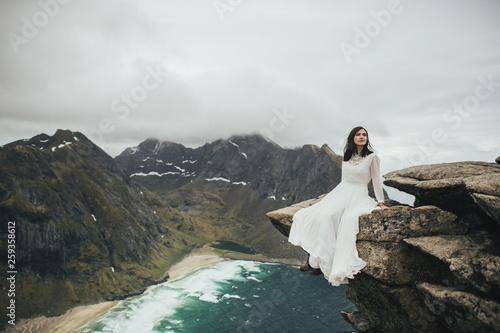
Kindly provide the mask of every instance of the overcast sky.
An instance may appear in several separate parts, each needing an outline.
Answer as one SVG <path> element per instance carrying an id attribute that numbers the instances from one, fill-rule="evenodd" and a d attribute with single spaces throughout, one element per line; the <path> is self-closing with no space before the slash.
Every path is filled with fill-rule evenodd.
<path id="1" fill-rule="evenodd" d="M 263 133 L 285 148 L 326 143 L 340 155 L 345 138 L 351 128 L 360 124 L 367 129 L 374 147 L 381 157 L 383 173 L 411 165 L 470 160 L 493 161 L 500 153 L 500 1 L 437 1 L 229 0 L 164 0 L 8 1 L 0 2 L 0 116 L 0 145 L 44 132 L 51 135 L 59 128 L 82 132 L 113 156 L 153 136 L 193 147 L 235 134 Z"/>

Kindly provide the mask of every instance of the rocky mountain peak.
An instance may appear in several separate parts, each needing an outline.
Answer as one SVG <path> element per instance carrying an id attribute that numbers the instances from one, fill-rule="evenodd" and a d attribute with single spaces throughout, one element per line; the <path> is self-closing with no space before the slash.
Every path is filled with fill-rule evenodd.
<path id="1" fill-rule="evenodd" d="M 340 156 L 336 154 L 327 144 L 323 144 L 321 148 L 324 151 L 328 154 L 332 156 Z"/>
<path id="2" fill-rule="evenodd" d="M 41 134 L 32 138 L 13 142 L 0 149 L 0 215 L 7 221 L 15 222 L 18 247 L 16 254 L 16 267 L 22 276 L 17 287 L 19 291 L 19 316 L 41 313 L 46 315 L 55 314 L 76 303 L 82 304 L 104 298 L 108 299 L 139 290 L 141 286 L 150 283 L 165 272 L 158 272 L 158 265 L 167 266 L 166 262 L 160 263 L 152 262 L 159 257 L 169 256 L 170 249 L 175 243 L 185 246 L 180 239 L 171 238 L 168 225 L 172 209 L 137 184 L 133 184 L 129 179 L 106 153 L 80 133 L 59 129 L 53 136 Z M 0 238 L 1 249 L 6 249 L 5 238 Z"/>
<path id="3" fill-rule="evenodd" d="M 56 150 L 72 144 L 76 143 L 81 140 L 90 143 L 90 141 L 82 134 L 78 132 L 73 132 L 69 130 L 63 130 L 59 129 L 53 136 L 48 135 L 44 133 L 35 136 L 29 139 L 18 140 L 3 146 L 3 148 L 8 148 L 16 146 L 22 146 L 36 148 L 40 150 L 50 150 L 54 152 Z"/>
<path id="4" fill-rule="evenodd" d="M 330 189 L 340 181 L 340 157 L 334 154 L 327 146 L 322 148 L 312 145 L 308 145 L 294 149 L 285 149 L 270 141 L 258 134 L 250 135 L 234 135 L 227 139 L 220 139 L 194 149 L 175 143 L 165 143 L 161 141 L 148 139 L 135 148 L 128 148 L 114 159 L 134 180 L 149 184 L 157 181 L 173 188 L 178 188 L 195 180 L 212 181 L 220 180 L 230 184 L 247 185 L 258 192 L 260 198 L 285 198 L 293 200 L 301 200 L 320 193 L 316 192 Z"/>
<path id="5" fill-rule="evenodd" d="M 250 134 L 248 135 L 234 135 L 230 137 L 227 141 L 231 141 L 240 144 L 249 146 L 253 145 L 254 146 L 264 146 L 268 144 L 272 145 L 276 147 L 280 146 L 273 141 L 265 137 L 260 134 Z"/>
<path id="6" fill-rule="evenodd" d="M 52 137 L 53 140 L 56 141 L 76 141 L 80 140 L 76 137 L 77 132 L 81 137 L 83 135 L 77 131 L 76 133 L 70 130 L 66 130 L 58 129 L 54 135 Z"/>

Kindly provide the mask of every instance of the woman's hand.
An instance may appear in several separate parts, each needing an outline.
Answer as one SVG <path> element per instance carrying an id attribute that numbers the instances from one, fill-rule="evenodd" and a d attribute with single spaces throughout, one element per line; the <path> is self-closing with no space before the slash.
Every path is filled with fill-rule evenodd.
<path id="1" fill-rule="evenodd" d="M 381 203 L 379 203 L 381 209 L 390 209 L 390 208 L 386 206 L 382 201 Z"/>

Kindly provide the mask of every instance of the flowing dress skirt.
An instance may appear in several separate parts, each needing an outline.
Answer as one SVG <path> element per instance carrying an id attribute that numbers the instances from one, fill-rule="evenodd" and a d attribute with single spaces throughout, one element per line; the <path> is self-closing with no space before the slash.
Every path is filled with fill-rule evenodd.
<path id="1" fill-rule="evenodd" d="M 361 184 L 343 181 L 320 201 L 312 206 L 301 209 L 294 216 L 289 238 L 289 242 L 302 248 L 310 254 L 309 263 L 312 267 L 321 269 L 326 279 L 334 286 L 348 283 L 348 278 L 352 278 L 367 264 L 359 258 L 356 246 L 356 236 L 359 230 L 358 223 L 360 215 L 369 213 L 377 207 L 376 202 L 368 196 L 367 184 Z"/>

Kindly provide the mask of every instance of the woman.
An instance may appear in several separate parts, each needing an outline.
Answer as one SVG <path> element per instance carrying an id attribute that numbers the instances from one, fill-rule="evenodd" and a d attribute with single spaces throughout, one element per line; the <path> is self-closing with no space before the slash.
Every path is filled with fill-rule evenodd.
<path id="1" fill-rule="evenodd" d="M 363 127 L 359 126 L 351 130 L 345 146 L 342 167 L 342 182 L 316 204 L 298 211 L 294 216 L 289 238 L 289 242 L 302 248 L 309 253 L 308 263 L 300 268 L 314 275 L 323 274 L 333 286 L 348 283 L 348 278 L 352 278 L 367 264 L 359 258 L 356 246 L 356 236 L 358 232 L 358 221 L 360 215 L 369 213 L 377 207 L 377 203 L 368 196 L 367 184 L 372 180 L 376 198 L 381 209 L 389 209 L 384 203 L 384 198 L 380 176 L 380 162 L 378 156 L 372 151 L 367 132 Z"/>

